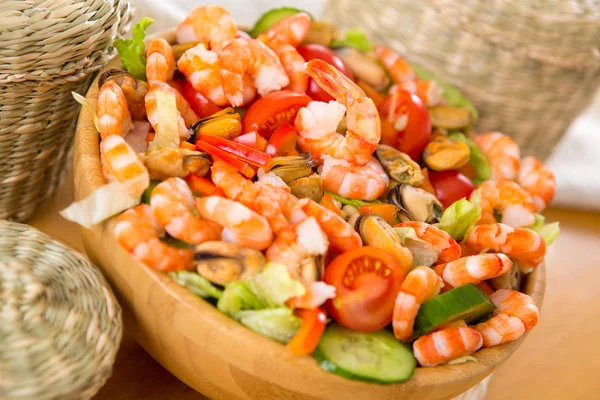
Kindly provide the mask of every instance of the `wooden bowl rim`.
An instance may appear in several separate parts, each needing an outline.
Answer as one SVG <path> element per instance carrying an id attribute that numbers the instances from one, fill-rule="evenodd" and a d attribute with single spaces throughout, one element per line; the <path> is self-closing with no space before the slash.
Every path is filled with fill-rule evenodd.
<path id="1" fill-rule="evenodd" d="M 189 318 L 199 322 L 203 331 L 186 332 L 186 323 L 173 327 L 180 330 L 187 338 L 197 336 L 199 345 L 206 346 L 200 339 L 217 333 L 221 343 L 212 343 L 210 348 L 227 347 L 229 352 L 241 356 L 224 360 L 256 379 L 310 396 L 326 388 L 343 387 L 348 393 L 355 390 L 362 392 L 369 391 L 374 394 L 389 397 L 419 392 L 429 392 L 446 385 L 462 386 L 466 390 L 465 384 L 476 376 L 479 382 L 487 376 L 519 347 L 527 335 L 507 344 L 479 350 L 475 355 L 477 361 L 454 365 L 444 365 L 431 368 L 418 368 L 410 380 L 403 383 L 384 385 L 346 379 L 320 369 L 311 357 L 294 357 L 285 346 L 252 331 L 222 313 L 218 309 L 174 282 L 166 275 L 139 264 L 130 258 L 131 262 L 118 267 L 122 269 L 141 268 L 148 277 L 162 288 L 164 299 L 179 303 L 189 314 Z M 77 201 L 87 197 L 91 192 L 105 183 L 101 170 L 99 151 L 99 135 L 95 129 L 92 115 L 82 107 L 78 121 L 74 160 L 75 176 L 75 196 Z M 527 277 L 524 292 L 532 296 L 537 305 L 541 306 L 545 288 L 545 266 L 541 265 Z M 114 225 L 114 218 L 92 230 L 116 245 L 112 232 Z M 259 374 L 255 362 L 266 357 L 275 360 L 276 367 L 270 375 Z M 85 97 L 94 105 L 97 101 L 98 89 L 97 76 Z M 174 43 L 175 37 L 173 29 L 152 35 L 149 39 L 160 37 Z M 298 382 L 280 381 L 279 376 L 298 375 Z M 101 72 L 120 66 L 119 60 L 112 60 Z M 303 381 L 311 383 L 303 386 Z M 130 256 L 122 251 L 124 257 Z"/>

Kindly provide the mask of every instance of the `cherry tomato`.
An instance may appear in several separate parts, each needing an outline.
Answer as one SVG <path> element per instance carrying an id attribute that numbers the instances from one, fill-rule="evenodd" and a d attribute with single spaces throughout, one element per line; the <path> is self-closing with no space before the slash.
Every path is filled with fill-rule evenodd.
<path id="1" fill-rule="evenodd" d="M 222 108 L 218 106 L 211 101 L 195 90 L 189 81 L 186 81 L 183 85 L 182 93 L 184 97 L 190 105 L 193 111 L 197 114 L 199 118 L 204 118 L 210 116 L 219 111 L 221 111 Z"/>
<path id="2" fill-rule="evenodd" d="M 423 150 L 429 141 L 431 133 L 431 123 L 427 108 L 418 96 L 407 91 L 399 89 L 389 93 L 379 108 L 382 118 L 389 118 L 391 113 L 391 119 L 395 124 L 398 119 L 404 116 L 407 118 L 406 125 L 401 131 L 398 131 L 398 138 L 395 147 L 401 151 L 408 154 L 413 160 L 418 161 Z"/>
<path id="3" fill-rule="evenodd" d="M 269 140 L 266 149 L 266 153 L 274 157 L 277 156 L 288 156 L 296 150 L 297 132 L 296 128 L 289 124 L 286 124 L 277 129 L 272 135 Z"/>
<path id="4" fill-rule="evenodd" d="M 321 308 L 316 308 L 314 309 L 299 309 L 295 311 L 295 314 L 301 318 L 303 323 L 295 335 L 287 345 L 288 347 L 294 355 L 301 356 L 310 355 L 316 348 L 324 332 L 327 320 L 326 314 Z"/>
<path id="5" fill-rule="evenodd" d="M 332 50 L 324 46 L 317 44 L 309 44 L 302 46 L 297 47 L 298 52 L 307 62 L 313 59 L 320 59 L 332 65 L 351 79 L 354 79 L 353 75 L 349 68 L 344 64 L 340 57 L 335 54 Z M 308 82 L 308 87 L 306 93 L 314 100 L 327 102 L 335 99 L 322 89 L 318 85 L 313 79 L 309 77 Z"/>
<path id="6" fill-rule="evenodd" d="M 259 99 L 248 108 L 242 120 L 242 132 L 247 133 L 253 131 L 257 132 L 262 136 L 268 139 L 275 130 L 281 126 L 288 123 L 293 124 L 299 109 L 306 106 L 312 99 L 306 95 L 287 90 L 283 90 L 270 93 Z"/>
<path id="7" fill-rule="evenodd" d="M 435 190 L 436 196 L 445 208 L 448 207 L 456 201 L 469 196 L 475 188 L 474 183 L 468 178 L 456 170 L 446 171 L 435 171 L 431 170 L 428 172 L 429 178 Z"/>
<path id="8" fill-rule="evenodd" d="M 324 276 L 325 282 L 336 287 L 336 299 L 328 300 L 326 304 L 328 314 L 339 323 L 351 329 L 363 332 L 370 332 L 380 330 L 391 322 L 396 297 L 405 275 L 392 256 L 378 248 L 367 246 L 363 246 L 343 253 L 336 257 L 326 268 Z M 376 264 L 380 267 L 375 269 Z"/>

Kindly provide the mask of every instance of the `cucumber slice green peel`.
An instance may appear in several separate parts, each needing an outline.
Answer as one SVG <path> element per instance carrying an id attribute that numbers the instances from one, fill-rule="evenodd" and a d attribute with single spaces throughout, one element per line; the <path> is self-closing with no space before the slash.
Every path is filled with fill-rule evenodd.
<path id="1" fill-rule="evenodd" d="M 354 331 L 334 323 L 328 326 L 313 356 L 324 370 L 331 372 L 346 378 L 386 384 L 403 382 L 409 380 L 412 376 L 416 367 L 416 360 L 410 348 L 397 340 L 391 332 L 384 330 L 368 333 Z"/>
<path id="2" fill-rule="evenodd" d="M 252 28 L 248 32 L 251 37 L 255 38 L 262 33 L 269 29 L 270 27 L 284 18 L 297 13 L 303 12 L 309 15 L 313 19 L 311 15 L 307 12 L 303 10 L 297 8 L 289 7 L 282 7 L 269 10 L 260 17 Z"/>
<path id="3" fill-rule="evenodd" d="M 464 320 L 468 324 L 472 323 L 479 320 L 491 312 L 496 308 L 489 296 L 472 283 L 458 287 L 431 299 L 422 304 L 415 319 L 413 339 L 428 333 L 441 325 L 460 320 Z"/>

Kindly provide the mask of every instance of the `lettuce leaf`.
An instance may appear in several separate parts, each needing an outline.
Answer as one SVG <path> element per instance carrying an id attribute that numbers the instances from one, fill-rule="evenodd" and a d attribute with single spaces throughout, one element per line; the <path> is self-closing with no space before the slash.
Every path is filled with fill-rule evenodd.
<path id="1" fill-rule="evenodd" d="M 301 283 L 291 278 L 286 266 L 279 263 L 267 263 L 264 269 L 261 273 L 251 277 L 247 281 L 247 286 L 259 299 L 264 304 L 268 307 L 274 307 L 283 306 L 290 298 L 304 295 L 306 290 Z"/>
<path id="2" fill-rule="evenodd" d="M 373 49 L 373 45 L 366 35 L 362 30 L 357 28 L 353 28 L 346 31 L 344 39 L 338 40 L 333 40 L 330 46 L 331 48 L 342 47 L 351 47 L 361 52 L 367 52 Z"/>
<path id="3" fill-rule="evenodd" d="M 178 149 L 180 141 L 179 136 L 178 113 L 175 96 L 170 93 L 158 92 L 155 94 L 156 98 L 158 120 L 158 127 L 153 141 L 148 144 L 148 151 L 157 148 L 165 147 Z"/>
<path id="4" fill-rule="evenodd" d="M 258 310 L 240 311 L 237 315 L 240 322 L 245 326 L 262 335 L 283 343 L 289 342 L 294 336 L 302 324 L 302 320 L 293 314 L 292 310 L 286 307 L 277 308 Z"/>
<path id="5" fill-rule="evenodd" d="M 75 100 L 80 104 L 89 112 L 92 114 L 95 128 L 99 133 L 99 122 L 97 114 L 97 108 L 90 103 L 89 103 L 85 97 L 75 92 L 71 92 L 72 95 Z"/>
<path id="6" fill-rule="evenodd" d="M 467 137 L 462 133 L 456 132 L 449 135 L 450 139 L 453 139 L 465 143 L 469 147 L 470 153 L 470 157 L 469 162 L 477 175 L 477 178 L 481 180 L 487 180 L 491 178 L 491 169 L 490 164 L 487 158 L 483 153 L 477 144 L 472 140 Z"/>
<path id="7" fill-rule="evenodd" d="M 439 223 L 434 225 L 450 234 L 456 241 L 460 241 L 466 238 L 468 234 L 477 221 L 481 218 L 482 211 L 480 203 L 480 189 L 478 189 L 473 197 L 471 201 L 464 198 L 455 202 L 444 211 Z"/>
<path id="8" fill-rule="evenodd" d="M 265 306 L 254 293 L 250 289 L 245 281 L 236 281 L 226 285 L 224 290 L 221 295 L 217 304 L 217 308 L 222 312 L 238 320 L 237 315 L 241 310 L 256 309 L 263 309 Z"/>
<path id="9" fill-rule="evenodd" d="M 540 214 L 536 214 L 534 225 L 530 229 L 538 233 L 545 241 L 547 246 L 551 245 L 557 238 L 560 232 L 559 222 L 554 222 L 549 224 L 545 224 L 545 217 Z"/>
<path id="10" fill-rule="evenodd" d="M 326 191 L 325 193 L 326 193 L 332 196 L 335 200 L 339 201 L 342 205 L 350 205 L 354 207 L 359 210 L 361 206 L 375 204 L 380 204 L 383 202 L 377 200 L 373 201 L 367 201 L 351 199 L 346 198 L 334 193 Z"/>
<path id="11" fill-rule="evenodd" d="M 216 287 L 208 280 L 195 272 L 187 271 L 180 271 L 176 272 L 168 272 L 175 282 L 187 288 L 195 294 L 204 298 L 212 297 L 217 299 L 221 297 L 222 291 Z"/>
<path id="12" fill-rule="evenodd" d="M 454 86 L 447 83 L 432 73 L 417 65 L 411 63 L 411 66 L 420 80 L 431 80 L 436 82 L 443 91 L 442 97 L 448 104 L 457 107 L 467 108 L 471 113 L 473 117 L 473 124 L 478 120 L 478 112 L 474 105 L 473 105 L 459 89 Z"/>
<path id="13" fill-rule="evenodd" d="M 94 191 L 87 197 L 80 201 L 72 204 L 59 212 L 62 217 L 89 229 L 95 225 L 140 203 L 140 199 L 131 198 L 122 188 L 120 182 L 113 181 L 100 187 Z"/>
<path id="14" fill-rule="evenodd" d="M 155 21 L 144 16 L 133 28 L 133 39 L 116 39 L 113 45 L 117 50 L 121 59 L 122 63 L 126 70 L 138 79 L 146 80 L 146 67 L 145 46 L 144 41 L 146 28 Z"/>

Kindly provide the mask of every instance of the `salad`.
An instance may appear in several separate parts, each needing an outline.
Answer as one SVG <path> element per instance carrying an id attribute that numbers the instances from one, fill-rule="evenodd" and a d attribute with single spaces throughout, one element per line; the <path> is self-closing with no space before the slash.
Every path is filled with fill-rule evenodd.
<path id="1" fill-rule="evenodd" d="M 472 361 L 477 350 L 515 340 L 537 324 L 539 311 L 532 298 L 521 292 L 521 278 L 539 266 L 559 231 L 558 223 L 546 224 L 540 212 L 553 200 L 555 177 L 537 158 L 521 156 L 515 141 L 500 132 L 474 133 L 477 111 L 461 92 L 385 47 L 371 42 L 359 29 L 340 34 L 334 26 L 313 19 L 308 13 L 292 8 L 270 9 L 251 29 L 241 30 L 225 8 L 206 4 L 193 11 L 177 28 L 177 44 L 158 38 L 144 44 L 145 30 L 153 21 L 145 17 L 133 28 L 133 38 L 115 41 L 124 69 L 111 69 L 100 76 L 97 108 L 74 95 L 93 115 L 101 139 L 99 152 L 107 184 L 61 212 L 64 217 L 89 228 L 116 215 L 114 234 L 121 247 L 143 265 L 168 273 L 174 280 L 253 331 L 283 343 L 297 356 L 312 355 L 323 369 L 348 378 L 383 383 L 406 382 L 417 367 Z"/>

